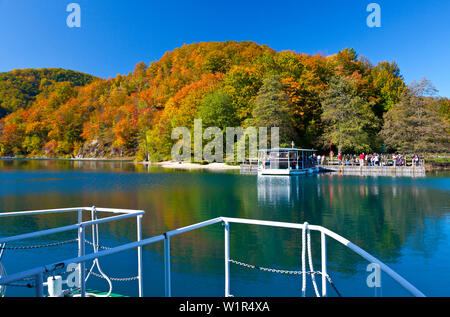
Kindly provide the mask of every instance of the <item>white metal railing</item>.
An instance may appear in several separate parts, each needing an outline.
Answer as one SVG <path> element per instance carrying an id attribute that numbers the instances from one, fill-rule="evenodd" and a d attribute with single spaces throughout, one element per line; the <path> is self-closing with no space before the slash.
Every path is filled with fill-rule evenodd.
<path id="1" fill-rule="evenodd" d="M 121 220 L 133 217 L 137 218 L 137 241 L 140 241 L 142 237 L 141 222 L 142 216 L 146 212 L 142 210 L 112 209 L 113 208 L 98 208 L 94 206 L 92 207 L 83 207 L 56 209 L 29 211 L 0 213 L 0 218 L 24 216 L 30 216 L 76 212 L 78 216 L 78 222 L 75 224 L 17 235 L 9 237 L 0 238 L 0 251 L 2 252 L 8 243 L 21 240 L 34 238 L 74 230 L 78 230 L 78 258 L 85 256 L 85 240 L 86 228 L 90 226 L 93 231 L 98 224 Z M 37 274 L 28 274 L 26 271 L 18 273 L 19 275 L 26 273 L 27 275 L 15 280 L 20 280 L 26 277 L 35 276 L 36 290 L 36 296 L 40 297 L 43 296 L 43 274 L 49 271 L 47 266 L 36 269 Z M 142 247 L 138 246 L 138 270 L 139 294 L 143 295 L 142 264 Z M 80 267 L 79 272 L 81 284 L 81 295 L 84 297 L 86 293 L 85 282 L 85 261 L 73 261 L 73 263 L 79 263 Z M 97 212 L 117 214 L 113 216 L 97 219 Z M 83 221 L 83 212 L 91 212 L 91 220 L 87 221 Z M 68 266 L 60 263 L 54 265 L 53 272 L 56 268 Z M 2 282 L 6 278 L 2 278 L 0 284 L 5 284 L 11 282 Z M 16 274 L 6 277 L 9 278 Z"/>
<path id="2" fill-rule="evenodd" d="M 401 276 L 379 260 L 368 253 L 348 240 L 324 227 L 313 225 L 282 222 L 220 217 L 177 229 L 146 239 L 141 239 L 141 226 L 140 219 L 144 211 L 131 211 L 127 214 L 135 215 L 138 219 L 138 240 L 134 242 L 129 243 L 116 247 L 110 249 L 89 254 L 81 254 L 77 257 L 48 265 L 13 274 L 0 279 L 0 285 L 10 283 L 30 277 L 34 276 L 36 281 L 36 296 L 43 296 L 42 284 L 44 275 L 65 267 L 72 263 L 84 264 L 85 262 L 131 249 L 138 249 L 139 297 L 143 297 L 142 256 L 142 247 L 148 245 L 164 240 L 165 293 L 167 297 L 171 297 L 170 238 L 187 232 L 219 223 L 224 224 L 224 250 L 225 296 L 231 296 L 230 289 L 230 271 L 229 267 L 230 261 L 230 224 L 234 223 L 295 229 L 302 230 L 308 229 L 312 231 L 317 231 L 321 233 L 321 267 L 322 283 L 321 296 L 327 296 L 327 278 L 326 238 L 327 236 L 339 242 L 372 263 L 378 264 L 382 270 L 392 278 L 411 294 L 418 297 L 426 296 Z M 83 228 L 93 223 L 93 221 L 78 224 L 79 231 L 79 244 L 84 245 L 80 241 L 84 241 Z M 86 296 L 85 279 L 81 277 L 81 296 Z M 303 262 L 303 275 L 305 272 L 305 266 Z M 7 237 L 0 240 L 1 244 Z M 83 274 L 84 268 L 79 273 Z M 99 208 L 96 210 L 103 210 Z"/>
<path id="3" fill-rule="evenodd" d="M 419 161 L 415 161 L 412 159 L 402 159 L 401 163 L 397 160 L 390 159 L 382 157 L 377 163 L 366 160 L 363 161 L 363 165 L 361 165 L 361 160 L 358 158 L 354 159 L 354 158 L 347 159 L 343 158 L 341 161 L 340 166 L 354 166 L 361 167 L 359 166 L 372 167 L 411 167 L 416 168 L 425 166 L 425 159 L 420 159 Z M 317 164 L 324 166 L 335 166 L 339 165 L 339 160 L 334 157 L 331 161 L 328 157 L 323 164 L 320 162 Z"/>
<path id="4" fill-rule="evenodd" d="M 312 168 L 316 166 L 318 162 L 314 159 L 304 158 L 285 158 L 272 157 L 259 160 L 261 164 L 262 169 L 301 169 Z"/>

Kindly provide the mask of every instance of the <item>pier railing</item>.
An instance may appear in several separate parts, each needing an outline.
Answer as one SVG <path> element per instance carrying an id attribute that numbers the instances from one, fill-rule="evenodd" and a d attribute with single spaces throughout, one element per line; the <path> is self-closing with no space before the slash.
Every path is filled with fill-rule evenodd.
<path id="1" fill-rule="evenodd" d="M 362 166 L 367 167 L 403 167 L 401 166 L 408 167 L 406 166 L 413 167 L 425 167 L 425 160 L 421 159 L 417 162 L 412 159 L 404 159 L 400 164 L 398 161 L 391 159 L 383 159 L 376 164 L 375 163 L 371 164 L 371 162 L 365 160 L 362 165 L 359 159 L 354 160 L 353 158 L 349 160 L 342 159 L 340 166 L 353 166 L 358 167 Z M 339 166 L 339 162 L 337 158 L 333 158 L 333 160 L 326 159 L 323 164 L 319 163 L 320 166 Z"/>
<path id="2" fill-rule="evenodd" d="M 79 264 L 84 267 L 85 262 L 97 259 L 131 249 L 138 249 L 139 296 L 143 297 L 142 247 L 159 242 L 164 241 L 165 292 L 166 297 L 172 296 L 171 275 L 171 251 L 170 244 L 171 237 L 205 227 L 220 223 L 224 226 L 224 266 L 225 288 L 224 293 L 226 297 L 231 296 L 230 285 L 230 224 L 234 223 L 302 230 L 304 236 L 305 230 L 318 231 L 321 235 L 321 273 L 322 279 L 321 296 L 327 296 L 327 237 L 332 238 L 353 251 L 368 261 L 379 265 L 380 269 L 387 274 L 412 295 L 420 297 L 426 296 L 405 279 L 382 262 L 348 240 L 341 236 L 323 227 L 314 225 L 269 221 L 222 217 L 216 218 L 174 230 L 146 239 L 141 239 L 141 224 L 140 219 L 144 211 L 127 211 L 120 219 L 130 216 L 136 216 L 138 220 L 138 240 L 133 242 L 109 249 L 84 255 L 84 238 L 83 233 L 86 226 L 106 220 L 102 219 L 77 224 L 72 226 L 62 227 L 68 230 L 79 228 L 79 256 L 56 263 L 35 268 L 0 278 L 0 285 L 4 285 L 30 277 L 34 277 L 36 286 L 36 296 L 43 297 L 43 279 L 45 274 L 50 274 L 73 263 Z M 84 276 L 84 269 L 80 268 L 81 279 L 80 296 L 86 296 L 86 282 Z M 53 229 L 27 234 L 27 237 L 33 237 L 53 232 L 63 232 L 59 227 L 59 231 Z M 305 251 L 306 245 L 302 244 L 302 267 L 303 277 L 306 276 Z M 0 239 L 0 243 L 17 240 L 18 236 Z M 306 283 L 304 278 L 302 292 L 305 297 Z M 40 211 L 32 214 L 42 214 L 47 211 Z M 8 213 L 17 217 L 20 213 Z M 71 209 L 65 211 L 78 211 L 81 209 Z M 96 210 L 108 210 L 99 208 Z M 0 214 L 4 217 L 8 214 Z"/>

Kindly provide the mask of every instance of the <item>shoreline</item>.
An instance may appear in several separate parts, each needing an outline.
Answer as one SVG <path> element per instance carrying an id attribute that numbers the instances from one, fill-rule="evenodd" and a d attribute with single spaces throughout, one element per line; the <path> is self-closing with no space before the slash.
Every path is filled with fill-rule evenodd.
<path id="1" fill-rule="evenodd" d="M 176 161 L 149 162 L 147 161 L 136 161 L 131 158 L 57 158 L 35 157 L 25 157 L 21 158 L 13 157 L 0 157 L 0 161 L 6 161 L 10 160 L 19 161 L 29 160 L 34 161 L 73 161 L 96 162 L 123 162 L 130 163 L 139 164 L 147 166 L 158 166 L 164 168 L 170 169 L 191 170 L 214 170 L 218 171 L 229 170 L 239 170 L 241 166 L 236 166 L 228 165 L 224 163 L 212 163 L 205 165 L 197 164 L 188 162 L 184 162 L 180 163 Z"/>
<path id="2" fill-rule="evenodd" d="M 190 170 L 214 170 L 218 171 L 229 170 L 239 170 L 241 165 L 228 165 L 224 163 L 217 163 L 215 162 L 204 165 L 197 163 L 170 161 L 155 162 L 141 161 L 136 161 L 132 158 L 126 157 L 128 158 L 60 158 L 38 157 L 0 157 L 0 161 L 14 160 L 15 161 L 29 160 L 40 161 L 68 161 L 91 162 L 122 162 L 154 166 L 171 169 Z M 450 162 L 429 162 L 425 164 L 425 172 L 446 171 L 450 170 Z"/>
<path id="3" fill-rule="evenodd" d="M 239 170 L 241 166 L 236 166 L 228 165 L 224 163 L 212 163 L 205 165 L 198 164 L 186 162 L 166 161 L 161 162 L 141 162 L 142 164 L 147 165 L 152 165 L 159 166 L 165 168 L 179 169 L 188 170 L 193 170 L 197 169 L 202 170 Z"/>
<path id="4" fill-rule="evenodd" d="M 62 161 L 90 161 L 121 162 L 134 162 L 134 160 L 130 158 L 57 158 L 35 157 L 19 157 L 21 158 L 15 157 L 0 157 L 0 160 L 18 160 L 16 161 L 23 160 L 28 160 L 43 161 L 47 160 Z"/>

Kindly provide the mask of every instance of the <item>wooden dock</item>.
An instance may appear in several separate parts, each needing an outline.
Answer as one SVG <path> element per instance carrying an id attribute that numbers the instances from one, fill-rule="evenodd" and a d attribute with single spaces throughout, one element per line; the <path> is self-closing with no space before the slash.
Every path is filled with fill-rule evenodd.
<path id="1" fill-rule="evenodd" d="M 342 166 L 334 165 L 320 165 L 320 168 L 327 171 L 338 173 L 343 175 L 374 176 L 397 176 L 420 177 L 424 177 L 426 173 L 425 167 L 424 165 L 418 166 L 372 166 L 340 165 Z"/>
<path id="2" fill-rule="evenodd" d="M 397 176 L 406 177 L 424 177 L 426 174 L 426 170 L 424 165 L 418 166 L 370 166 L 348 165 L 318 165 L 322 172 L 326 172 L 337 173 L 344 175 L 365 176 L 384 176 L 399 177 Z M 240 167 L 240 173 L 246 175 L 256 175 L 258 171 L 258 166 L 254 164 L 242 164 Z"/>
<path id="3" fill-rule="evenodd" d="M 256 175 L 258 172 L 258 165 L 252 164 L 244 164 L 240 165 L 240 174 L 249 175 Z"/>

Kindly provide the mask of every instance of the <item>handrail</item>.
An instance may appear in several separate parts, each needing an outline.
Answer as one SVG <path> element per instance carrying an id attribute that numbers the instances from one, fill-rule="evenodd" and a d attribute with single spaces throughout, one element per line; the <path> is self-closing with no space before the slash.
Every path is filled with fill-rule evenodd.
<path id="1" fill-rule="evenodd" d="M 68 212 L 87 211 L 91 211 L 92 207 L 76 207 L 74 208 L 67 208 L 53 209 L 41 210 L 27 211 L 5 212 L 0 212 L 0 218 L 4 217 L 19 216 L 31 216 L 44 214 L 59 213 Z M 142 210 L 117 209 L 112 208 L 108 208 L 96 207 L 97 212 L 121 213 L 128 214 L 132 213 L 133 214 L 137 212 L 146 212 Z"/>
<path id="2" fill-rule="evenodd" d="M 92 220 L 71 225 L 27 233 L 9 237 L 4 238 L 0 238 L 0 244 L 42 236 L 54 234 L 67 231 L 74 230 L 79 228 L 98 224 L 127 218 L 134 217 L 145 214 L 145 211 L 139 210 L 133 211 L 127 210 L 124 214 L 95 220 Z M 82 207 L 84 208 L 72 209 L 62 209 L 46 210 L 30 212 L 22 212 L 4 213 L 10 216 L 16 216 L 20 215 L 27 216 L 32 215 L 52 213 L 59 212 L 69 212 L 90 211 L 92 207 L 90 208 Z M 97 208 L 97 211 L 104 212 L 111 212 L 118 213 L 119 209 L 115 209 L 115 211 L 109 211 L 113 209 Z M 120 210 L 121 212 L 125 210 Z"/>
<path id="3" fill-rule="evenodd" d="M 381 269 L 390 276 L 407 290 L 413 295 L 419 297 L 424 297 L 425 295 L 405 279 L 382 262 L 376 258 L 371 255 L 367 252 L 350 241 L 328 229 L 321 226 L 309 225 L 309 229 L 315 231 L 321 232 L 339 242 L 367 260 L 371 262 L 379 264 Z M 234 218 L 229 218 L 223 217 L 223 221 L 238 223 L 259 225 L 289 228 L 296 229 L 303 229 L 305 225 L 301 224 L 296 224 L 283 222 L 269 221 L 253 220 Z"/>
<path id="4" fill-rule="evenodd" d="M 81 207 L 77 208 L 72 208 L 52 209 L 44 210 L 26 211 L 8 212 L 4 212 L 0 213 L 0 218 L 6 217 L 21 216 L 30 216 L 43 214 L 58 213 L 69 212 L 73 212 L 84 209 Z"/>
<path id="5" fill-rule="evenodd" d="M 165 244 L 165 254 L 166 296 L 171 296 L 170 261 L 170 237 L 215 224 L 219 222 L 225 224 L 225 295 L 229 296 L 229 226 L 230 223 L 235 223 L 266 226 L 296 229 L 306 229 L 304 224 L 237 218 L 223 217 L 218 217 L 202 222 L 166 232 L 166 233 L 142 240 L 126 244 L 106 250 L 80 256 L 60 262 L 12 274 L 6 277 L 0 278 L 0 285 L 9 283 L 23 279 L 32 276 L 36 276 L 36 281 L 42 280 L 43 274 L 51 272 L 59 268 L 65 267 L 71 263 L 81 263 L 131 249 L 140 248 L 144 246 L 164 240 Z M 322 294 L 326 296 L 326 285 L 325 281 L 326 271 L 326 248 L 325 235 L 339 242 L 370 262 L 378 264 L 382 270 L 397 282 L 405 289 L 413 295 L 419 297 L 424 297 L 425 295 L 405 279 L 382 262 L 364 250 L 345 238 L 330 230 L 321 226 L 313 225 L 308 225 L 309 230 L 317 231 L 321 232 L 322 242 L 321 241 L 322 269 Z M 142 289 L 140 289 L 140 296 L 142 296 Z M 139 269 L 141 269 L 141 263 L 139 263 Z M 38 291 L 37 295 L 42 295 Z"/>
<path id="6" fill-rule="evenodd" d="M 214 218 L 206 221 L 191 225 L 177 229 L 167 232 L 164 234 L 168 237 L 174 236 L 187 232 L 204 227 L 223 221 L 223 217 L 217 217 L 219 218 Z"/>
<path id="7" fill-rule="evenodd" d="M 5 277 L 0 279 L 0 284 L 6 284 L 10 283 L 41 273 L 49 273 L 59 269 L 67 267 L 68 264 L 73 263 L 79 263 L 99 258 L 135 248 L 140 247 L 164 240 L 164 235 L 159 235 L 153 237 L 115 247 L 107 250 L 103 250 L 96 253 L 92 253 L 82 256 L 69 259 L 43 266 L 37 267 L 24 271 L 16 273 L 11 274 Z"/>
<path id="8" fill-rule="evenodd" d="M 37 215 L 50 214 L 68 212 L 76 212 L 78 216 L 78 223 L 66 226 L 17 235 L 0 239 L 0 244 L 3 248 L 9 242 L 38 237 L 73 230 L 78 230 L 78 259 L 82 259 L 85 255 L 85 235 L 86 227 L 91 226 L 93 232 L 97 230 L 98 224 L 119 220 L 127 218 L 136 217 L 137 235 L 137 241 L 140 242 L 142 237 L 141 222 L 142 215 L 146 212 L 142 210 L 112 209 L 114 208 L 98 208 L 94 206 L 92 207 L 84 207 L 26 211 L 0 213 L 0 217 L 32 216 Z M 48 271 L 46 266 L 43 268 L 36 268 L 38 273 L 34 274 L 36 283 L 36 296 L 43 296 L 42 286 L 43 280 L 43 274 Z M 137 246 L 138 250 L 138 271 L 139 295 L 143 296 L 142 252 L 142 246 Z M 81 281 L 81 296 L 86 297 L 85 278 L 85 260 L 81 260 L 74 263 L 79 263 L 79 277 Z M 97 212 L 103 212 L 116 214 L 120 214 L 99 219 L 97 217 Z M 89 211 L 91 216 L 91 221 L 83 221 L 83 211 Z M 19 272 L 23 277 L 19 279 L 30 276 L 29 271 Z M 53 265 L 55 270 L 61 263 Z M 99 253 L 95 252 L 90 255 L 95 255 Z M 4 250 L 0 248 L 0 253 Z M 26 277 L 22 274 L 28 274 Z"/>

